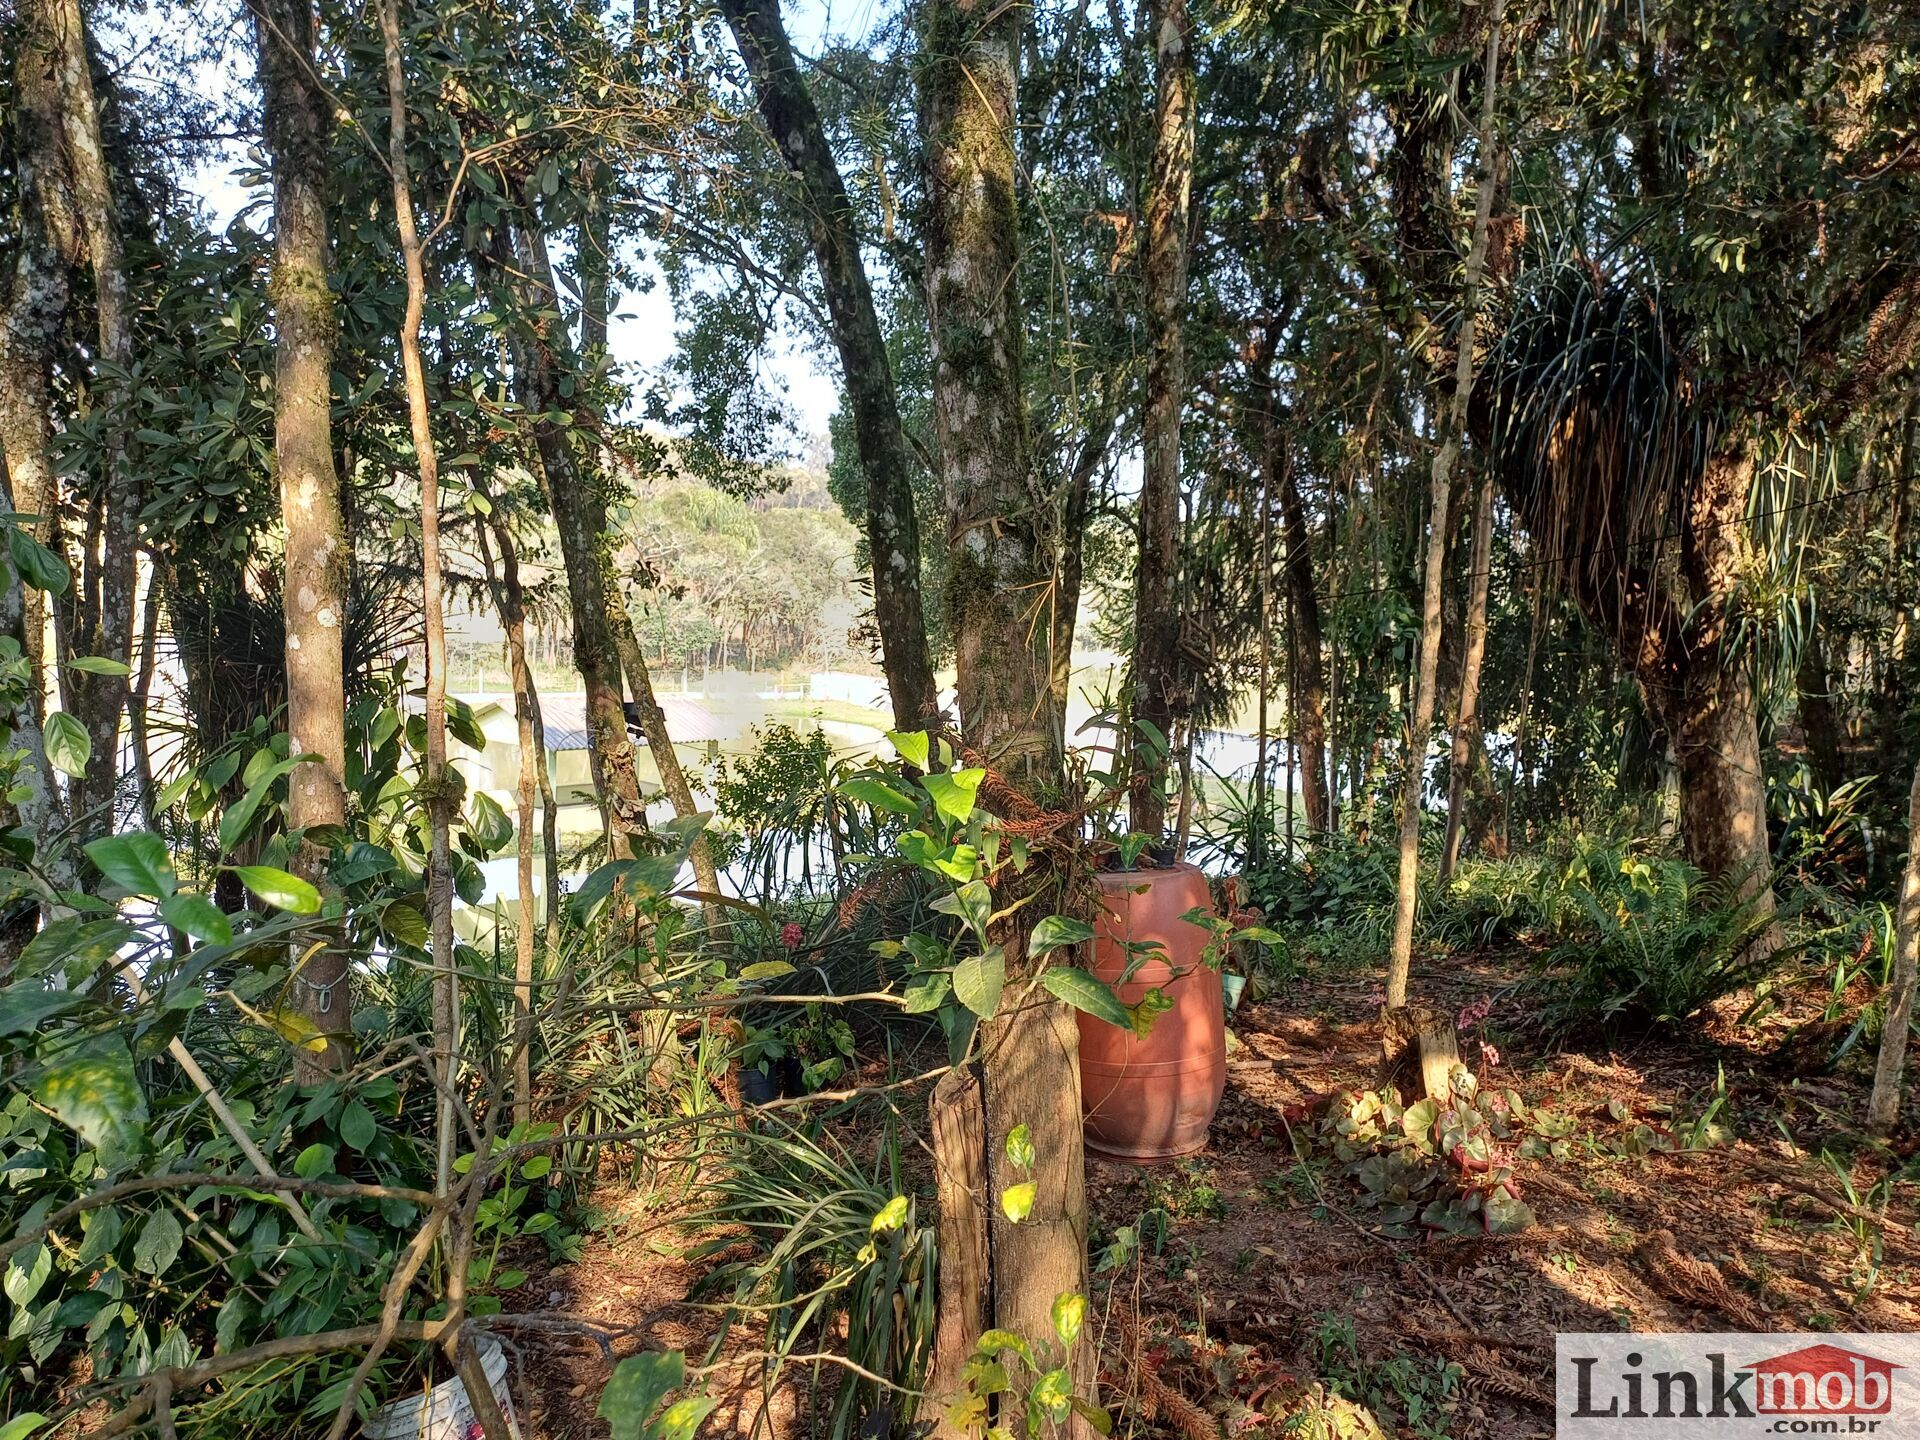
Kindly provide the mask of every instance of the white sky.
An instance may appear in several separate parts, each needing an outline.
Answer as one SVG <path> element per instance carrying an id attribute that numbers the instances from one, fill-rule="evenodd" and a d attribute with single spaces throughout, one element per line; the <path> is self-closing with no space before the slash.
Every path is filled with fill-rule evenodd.
<path id="1" fill-rule="evenodd" d="M 240 22 L 237 5 L 222 53 L 183 76 L 171 66 L 158 64 L 140 40 L 158 20 L 151 14 L 135 18 L 121 37 L 109 37 L 110 46 L 125 58 L 129 79 L 157 88 L 183 84 L 204 95 L 217 96 L 252 88 L 254 75 L 250 28 Z M 644 260 L 638 267 L 657 282 L 644 292 L 623 294 L 609 324 L 609 350 L 629 381 L 662 369 L 674 352 L 676 329 L 673 302 L 657 269 Z M 808 435 L 824 435 L 838 403 L 838 372 L 829 359 L 811 354 L 788 337 L 779 338 L 764 361 L 766 370 L 785 391 L 787 402 L 798 417 L 800 448 Z M 870 31 L 879 0 L 836 0 L 812 0 L 797 0 L 787 6 L 787 19 L 794 44 L 803 54 L 816 54 L 827 37 L 862 38 Z M 249 167 L 242 145 L 229 142 L 219 156 L 186 178 L 186 185 L 204 201 L 218 229 L 261 195 L 239 184 L 235 171 Z M 203 8 L 201 14 L 211 22 L 228 8 L 222 3 L 214 14 Z"/>

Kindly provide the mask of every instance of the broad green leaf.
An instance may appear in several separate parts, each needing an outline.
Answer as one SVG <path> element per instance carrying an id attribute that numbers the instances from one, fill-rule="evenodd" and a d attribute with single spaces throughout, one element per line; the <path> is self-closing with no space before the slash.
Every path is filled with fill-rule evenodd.
<path id="1" fill-rule="evenodd" d="M 91 743 L 83 726 L 70 714 L 64 711 L 56 711 L 47 716 L 43 734 L 45 751 L 49 764 L 66 775 L 77 778 L 84 775 L 91 753 Z"/>
<path id="2" fill-rule="evenodd" d="M 466 702 L 454 696 L 446 696 L 446 720 L 448 732 L 457 740 L 476 751 L 484 751 L 487 747 L 487 738 L 471 706 Z"/>
<path id="3" fill-rule="evenodd" d="M 202 942 L 222 945 L 231 944 L 233 937 L 231 922 L 227 916 L 202 895 L 189 893 L 171 895 L 159 905 L 159 913 L 169 925 Z"/>
<path id="4" fill-rule="evenodd" d="M 909 796 L 880 780 L 862 777 L 848 780 L 838 788 L 843 796 L 870 807 L 910 817 L 919 812 L 919 805 Z"/>
<path id="5" fill-rule="evenodd" d="M 1087 1308 L 1086 1296 L 1069 1290 L 1058 1295 L 1052 1305 L 1051 1317 L 1054 1330 L 1064 1345 L 1071 1347 L 1082 1332 Z"/>
<path id="6" fill-rule="evenodd" d="M 161 1208 L 153 1211 L 136 1237 L 132 1253 L 133 1268 L 150 1275 L 163 1276 L 177 1260 L 184 1241 L 183 1227 L 171 1208 Z"/>
<path id="7" fill-rule="evenodd" d="M 372 1113 L 358 1099 L 348 1102 L 342 1110 L 338 1126 L 341 1139 L 355 1152 L 364 1153 L 377 1137 L 378 1125 Z"/>
<path id="8" fill-rule="evenodd" d="M 965 824 L 973 813 L 979 788 L 986 772 L 981 767 L 929 774 L 923 782 L 938 812 L 955 824 Z"/>
<path id="9" fill-rule="evenodd" d="M 717 1400 L 705 1397 L 686 1397 L 668 1406 L 659 1417 L 656 1430 L 657 1440 L 693 1440 L 702 1422 L 719 1405 Z"/>
<path id="10" fill-rule="evenodd" d="M 320 908 L 320 897 L 316 888 L 308 882 L 275 867 L 254 865 L 234 867 L 235 872 L 249 892 L 262 901 L 295 914 L 316 914 Z"/>
<path id="11" fill-rule="evenodd" d="M 951 989 L 950 977 L 943 973 L 922 977 L 908 985 L 904 995 L 903 1012 L 909 1014 L 928 1013 L 939 1009 L 946 999 Z"/>
<path id="12" fill-rule="evenodd" d="M 1095 933 L 1092 926 L 1083 921 L 1062 915 L 1048 915 L 1036 923 L 1027 947 L 1031 955 L 1038 956 L 1060 947 L 1077 945 L 1092 940 Z"/>
<path id="13" fill-rule="evenodd" d="M 1000 1194 L 1000 1206 L 1007 1219 L 1016 1224 L 1026 1219 L 1030 1214 L 1036 1197 L 1037 1187 L 1036 1182 L 1024 1182 L 1005 1188 Z"/>
<path id="14" fill-rule="evenodd" d="M 70 582 L 68 567 L 61 558 L 22 529 L 10 525 L 8 529 L 8 547 L 10 556 L 23 582 L 52 595 L 64 594 Z"/>
<path id="15" fill-rule="evenodd" d="M 469 834 L 490 854 L 503 850 L 514 838 L 514 826 L 500 805 L 483 791 L 476 791 L 471 798 L 471 812 L 468 822 Z"/>
<path id="16" fill-rule="evenodd" d="M 1127 1008 L 1129 1026 L 1137 1036 L 1144 1038 L 1149 1034 L 1157 1017 L 1173 1008 L 1173 1001 L 1160 987 L 1153 987 L 1147 991 L 1137 1003 Z"/>
<path id="17" fill-rule="evenodd" d="M 52 1271 L 52 1256 L 45 1243 L 36 1243 L 23 1250 L 15 1253 L 7 1264 L 0 1289 L 16 1307 L 26 1307 L 39 1293 Z"/>
<path id="18" fill-rule="evenodd" d="M 980 858 L 978 850 L 970 844 L 961 843 L 953 847 L 952 856 L 935 859 L 935 866 L 950 878 L 962 884 L 971 881 L 979 874 Z"/>
<path id="19" fill-rule="evenodd" d="M 991 891 L 984 881 L 975 879 L 946 894 L 937 896 L 930 904 L 937 911 L 958 916 L 984 941 L 993 912 Z"/>
<path id="20" fill-rule="evenodd" d="M 321 1142 L 315 1142 L 304 1148 L 296 1158 L 293 1166 L 295 1175 L 302 1179 L 312 1180 L 335 1169 L 336 1149 Z"/>
<path id="21" fill-rule="evenodd" d="M 878 1234 L 898 1230 L 904 1225 L 908 1211 L 908 1201 L 906 1195 L 896 1195 L 874 1215 L 870 1225 L 870 1234 Z"/>
<path id="22" fill-rule="evenodd" d="M 887 737 L 903 760 L 908 764 L 923 772 L 929 769 L 929 735 L 923 731 L 888 731 Z"/>
<path id="23" fill-rule="evenodd" d="M 414 900 L 409 897 L 398 897 L 382 906 L 379 915 L 379 924 L 389 937 L 398 943 L 421 949 L 426 948 L 430 942 L 429 925 Z"/>
<path id="24" fill-rule="evenodd" d="M 33 1035 L 47 1020 L 84 1007 L 91 1002 L 85 993 L 66 989 L 49 989 L 36 980 L 29 979 L 17 982 L 0 991 L 0 1036 Z"/>
<path id="25" fill-rule="evenodd" d="M 1012 1127 L 1005 1140 L 1004 1153 L 1008 1162 L 1023 1170 L 1031 1168 L 1036 1157 L 1036 1150 L 1029 1125 L 1023 1122 Z"/>
<path id="26" fill-rule="evenodd" d="M 0 1425 L 0 1440 L 25 1440 L 36 1431 L 50 1423 L 48 1417 L 38 1412 L 23 1412 Z"/>
<path id="27" fill-rule="evenodd" d="M 1037 1379 L 1029 1393 L 1029 1400 L 1056 1424 L 1064 1420 L 1070 1412 L 1072 1385 L 1070 1376 L 1063 1367 L 1048 1371 Z"/>
<path id="28" fill-rule="evenodd" d="M 124 1040 L 118 1035 L 101 1033 L 67 1049 L 31 1073 L 27 1086 L 34 1098 L 99 1151 L 110 1167 L 138 1152 L 149 1120 L 146 1101 L 135 1074 L 132 1059 Z"/>
<path id="29" fill-rule="evenodd" d="M 150 832 L 138 831 L 94 840 L 84 847 L 86 855 L 105 876 L 133 895 L 158 898 L 174 895 L 177 884 L 167 847 L 161 837 Z"/>
<path id="30" fill-rule="evenodd" d="M 1070 1399 L 1071 1408 L 1086 1421 L 1097 1434 L 1104 1436 L 1112 1434 L 1113 1418 L 1110 1412 L 1076 1395 Z"/>
<path id="31" fill-rule="evenodd" d="M 684 1383 L 684 1353 L 679 1351 L 642 1353 L 621 1360 L 603 1390 L 597 1411 L 598 1417 L 609 1422 L 612 1440 L 642 1440 L 651 1433 L 650 1421 L 661 1400 Z"/>
<path id="32" fill-rule="evenodd" d="M 962 960 L 954 967 L 952 979 L 954 993 L 961 1003 L 982 1019 L 990 1019 L 997 1011 L 1006 980 L 1006 962 L 1004 953 L 997 945 L 979 954 Z"/>
<path id="33" fill-rule="evenodd" d="M 1130 1013 L 1107 984 L 1088 972 L 1080 969 L 1055 966 L 1047 969 L 1041 976 L 1041 984 L 1054 996 L 1083 1012 L 1122 1028 L 1131 1028 L 1132 1020 Z"/>
<path id="34" fill-rule="evenodd" d="M 89 971 L 116 957 L 123 948 L 138 939 L 138 930 L 118 919 L 68 916 L 47 925 L 23 948 L 16 969 L 23 976 L 40 975 L 57 966 L 64 967 L 68 974 Z"/>
<path id="35" fill-rule="evenodd" d="M 66 661 L 68 668 L 90 674 L 118 677 L 125 677 L 131 674 L 130 667 L 124 663 L 100 656 L 82 656 Z"/>
<path id="36" fill-rule="evenodd" d="M 738 973 L 738 978 L 745 981 L 753 981 L 774 978 L 794 973 L 795 967 L 788 962 L 779 960 L 768 960 L 753 963 L 743 967 Z"/>
<path id="37" fill-rule="evenodd" d="M 989 1329 L 981 1334 L 974 1346 L 974 1354 L 986 1356 L 997 1356 L 1007 1350 L 1012 1350 L 1032 1364 L 1033 1352 L 1027 1340 L 1016 1332 L 1004 1329 Z"/>

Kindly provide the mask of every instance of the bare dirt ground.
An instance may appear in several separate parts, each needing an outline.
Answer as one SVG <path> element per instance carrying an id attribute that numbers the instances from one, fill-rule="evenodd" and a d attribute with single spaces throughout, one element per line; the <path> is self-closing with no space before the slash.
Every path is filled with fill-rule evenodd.
<path id="1" fill-rule="evenodd" d="M 1536 1222 L 1518 1234 L 1386 1238 L 1346 1165 L 1308 1141 L 1327 1096 L 1376 1082 L 1377 1014 L 1367 981 L 1306 977 L 1236 1016 L 1227 1092 L 1204 1154 L 1150 1171 L 1089 1160 L 1094 1253 L 1108 1256 L 1126 1226 L 1140 1243 L 1095 1280 L 1108 1400 L 1119 1405 L 1118 1433 L 1203 1437 L 1278 1434 L 1303 1392 L 1333 1391 L 1371 1407 L 1384 1433 L 1468 1440 L 1551 1435 L 1554 1333 L 1587 1330 L 1920 1330 L 1920 1212 L 1913 1186 L 1884 1186 L 1885 1162 L 1823 1162 L 1823 1149 L 1852 1154 L 1843 1137 L 1865 1099 L 1854 1079 L 1791 1075 L 1780 1026 L 1762 1033 L 1711 1022 L 1699 1044 L 1628 1035 L 1580 1052 L 1541 1044 L 1510 997 L 1486 1024 L 1501 1057 L 1481 1078 L 1571 1122 L 1564 1156 L 1515 1160 L 1515 1177 Z M 703 1353 L 716 1318 L 685 1299 L 696 1278 L 685 1233 L 621 1200 L 579 1261 L 529 1285 L 536 1302 L 627 1331 L 611 1353 L 659 1347 Z M 593 1413 L 610 1361 L 591 1340 L 526 1332 L 518 1336 L 530 1439 L 582 1440 L 607 1434 Z M 765 1396 L 754 1365 L 721 1375 L 726 1398 L 701 1433 L 800 1437 L 807 1433 L 796 1390 Z M 1455 959 L 1415 977 L 1429 1003 L 1454 1009 L 1509 986 L 1511 965 Z M 1723 1091 L 1725 1136 L 1703 1149 L 1663 1149 Z M 1324 1433 L 1372 1435 L 1363 1418 Z"/>

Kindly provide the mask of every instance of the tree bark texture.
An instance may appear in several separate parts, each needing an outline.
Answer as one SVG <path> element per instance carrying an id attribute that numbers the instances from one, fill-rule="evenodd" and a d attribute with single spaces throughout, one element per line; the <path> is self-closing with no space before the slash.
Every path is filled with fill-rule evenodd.
<path id="1" fill-rule="evenodd" d="M 610 592 L 606 500 L 592 477 L 583 473 L 566 428 L 550 417 L 563 410 L 554 327 L 560 324 L 543 237 L 531 222 L 519 230 L 514 253 L 499 257 L 503 274 L 519 268 L 524 278 L 517 288 L 514 365 L 520 403 L 527 413 L 560 545 L 570 604 L 574 660 L 583 682 L 590 754 L 596 787 L 607 809 L 610 852 L 616 859 L 632 857 L 631 833 L 644 827 L 644 814 L 622 700 L 621 665 L 608 598 Z"/>
<path id="2" fill-rule="evenodd" d="M 1481 477 L 1477 490 L 1469 558 L 1468 596 L 1458 704 L 1451 745 L 1447 823 L 1439 877 L 1443 886 L 1448 882 L 1459 859 L 1474 755 L 1478 748 L 1479 692 L 1486 645 L 1493 522 L 1493 478 L 1490 471 Z"/>
<path id="3" fill-rule="evenodd" d="M 1891 1134 L 1897 1117 L 1916 992 L 1916 974 L 1920 967 L 1920 767 L 1916 767 L 1909 803 L 1909 853 L 1898 900 L 1894 957 L 1872 1090 L 1868 1106 L 1867 1127 L 1870 1134 L 1883 1139 Z"/>
<path id="4" fill-rule="evenodd" d="M 1293 674 L 1290 699 L 1301 768 L 1303 801 L 1308 829 L 1324 834 L 1331 826 L 1328 778 L 1328 699 L 1321 609 L 1315 586 L 1311 540 L 1296 472 L 1286 445 L 1276 445 L 1269 452 L 1275 465 L 1284 526 L 1283 570 L 1293 632 Z"/>
<path id="5" fill-rule="evenodd" d="M 911 458 L 901 422 L 894 378 L 861 254 L 854 213 L 821 118 L 792 50 L 777 0 L 722 0 L 721 7 L 752 78 L 761 116 L 799 190 L 835 346 L 840 359 L 859 461 L 866 481 L 866 529 L 871 562 L 875 622 L 897 730 L 927 729 L 938 712 L 937 690 L 928 644 L 920 582 L 920 538 L 911 482 Z"/>
<path id="6" fill-rule="evenodd" d="M 929 11 L 921 99 L 928 177 L 926 284 L 933 353 L 933 406 L 948 530 L 949 566 L 947 605 L 955 641 L 962 726 L 972 747 L 1018 786 L 1027 780 L 1057 789 L 1061 757 L 1048 716 L 1052 647 L 1045 602 L 1054 566 L 1039 523 L 1048 500 L 1031 486 L 1031 451 L 1023 384 L 1022 328 L 1019 314 L 1017 188 L 1012 124 L 1017 86 L 1019 15 L 992 9 L 981 0 L 944 0 Z"/>
<path id="7" fill-rule="evenodd" d="M 326 203 L 331 109 L 313 76 L 316 18 L 310 0 L 253 0 L 267 141 L 274 179 L 275 252 L 270 287 L 276 331 L 275 454 L 286 543 L 283 589 L 289 733 L 292 753 L 318 756 L 288 776 L 287 824 L 295 830 L 344 824 L 345 685 L 342 635 L 347 606 L 349 554 L 331 431 L 331 372 L 337 330 Z M 330 1040 L 325 1054 L 300 1058 L 309 1073 L 341 1069 L 348 1061 L 352 1011 L 348 961 L 344 951 L 330 947 L 310 959 L 296 988 L 296 1004 Z M 326 851 L 308 842 L 295 855 L 295 870 L 311 882 L 323 879 Z"/>
<path id="8" fill-rule="evenodd" d="M 1132 719 L 1157 731 L 1157 743 L 1138 733 L 1131 737 L 1132 764 L 1129 799 L 1131 829 L 1159 839 L 1166 828 L 1166 784 L 1176 718 L 1187 709 L 1179 658 L 1180 625 L 1174 592 L 1180 512 L 1181 469 L 1180 438 L 1185 379 L 1183 320 L 1187 288 L 1189 215 L 1194 145 L 1193 61 L 1188 43 L 1187 0 L 1159 0 L 1148 8 L 1154 31 L 1156 64 L 1155 139 L 1146 207 L 1144 280 L 1149 345 L 1142 435 L 1143 457 L 1135 595 Z"/>
<path id="9" fill-rule="evenodd" d="M 72 180 L 74 204 L 93 281 L 98 345 L 96 360 L 103 403 L 125 407 L 132 399 L 125 387 L 134 362 L 132 308 L 113 177 L 106 152 L 89 55 L 89 45 L 79 0 L 36 0 L 46 7 L 60 92 L 62 137 Z M 129 415 L 109 428 L 98 492 L 99 544 L 81 547 L 82 564 L 65 592 L 66 634 L 72 656 L 102 656 L 130 669 L 135 620 L 136 572 L 143 487 L 115 436 L 132 422 Z M 76 720 L 86 729 L 92 750 L 83 776 L 74 782 L 71 797 L 74 820 L 83 837 L 108 833 L 114 828 L 114 802 L 120 776 L 119 733 L 129 689 L 127 675 L 62 671 L 62 681 Z"/>
<path id="10" fill-rule="evenodd" d="M 438 1093 L 436 1133 L 436 1193 L 445 1194 L 451 1183 L 455 1134 L 453 1107 L 459 1027 L 459 989 L 454 967 L 450 836 L 457 800 L 447 762 L 446 695 L 446 653 L 437 453 L 431 430 L 429 404 L 420 338 L 426 296 L 425 247 L 415 222 L 406 144 L 407 100 L 397 0 L 382 0 L 380 7 L 389 112 L 389 161 L 394 209 L 406 276 L 406 306 L 399 335 L 411 438 L 419 471 L 426 667 L 425 684 L 426 774 L 422 787 L 430 824 L 429 870 L 426 878 L 433 977 L 433 1051 Z"/>
<path id="11" fill-rule="evenodd" d="M 984 0 L 933 0 L 926 11 L 920 101 L 927 170 L 926 283 L 932 345 L 935 424 L 949 533 L 949 611 L 956 644 L 963 739 L 1018 790 L 1043 801 L 1059 792 L 1062 762 L 1053 699 L 1047 595 L 1054 559 L 1038 528 L 1050 500 L 1032 489 L 1018 306 L 1018 193 L 1014 144 L 1021 11 Z M 982 1027 L 988 1190 L 993 1196 L 1030 1177 L 1039 1187 L 1028 1219 L 1015 1226 L 996 1213 L 990 1223 L 987 1315 L 993 1324 L 1033 1337 L 1048 1334 L 1052 1302 L 1063 1290 L 1086 1292 L 1084 1161 L 1075 1013 L 1057 1001 L 1029 1001 Z M 1004 1136 L 1016 1124 L 1030 1125 L 1038 1158 L 1029 1177 L 1006 1160 Z M 1026 909 L 1001 924 L 1010 974 L 1025 972 Z M 1083 1340 L 1069 1358 L 1078 1394 L 1094 1394 L 1093 1346 Z"/>
<path id="12" fill-rule="evenodd" d="M 1440 643 L 1452 473 L 1464 433 L 1473 381 L 1476 323 L 1495 187 L 1495 127 L 1500 26 L 1495 23 L 1488 35 L 1479 141 L 1480 161 L 1472 240 L 1465 269 L 1461 318 L 1456 339 L 1454 389 L 1432 465 L 1423 579 L 1422 629 L 1413 699 L 1403 745 L 1404 771 L 1401 783 L 1396 897 L 1386 988 L 1389 1009 L 1406 1005 L 1418 892 L 1419 840 L 1426 757 L 1433 718 Z"/>

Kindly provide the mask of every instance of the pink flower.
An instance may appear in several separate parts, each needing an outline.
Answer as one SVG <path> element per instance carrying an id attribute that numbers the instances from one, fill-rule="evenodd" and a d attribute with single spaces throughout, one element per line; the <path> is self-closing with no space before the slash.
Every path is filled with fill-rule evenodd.
<path id="1" fill-rule="evenodd" d="M 800 948 L 805 938 L 803 927 L 798 922 L 790 921 L 781 926 L 780 941 L 783 947 L 791 951 Z"/>
<path id="2" fill-rule="evenodd" d="M 1501 1062 L 1501 1056 L 1498 1048 L 1482 1039 L 1479 1044 L 1483 1064 L 1489 1069 L 1499 1068 Z"/>

